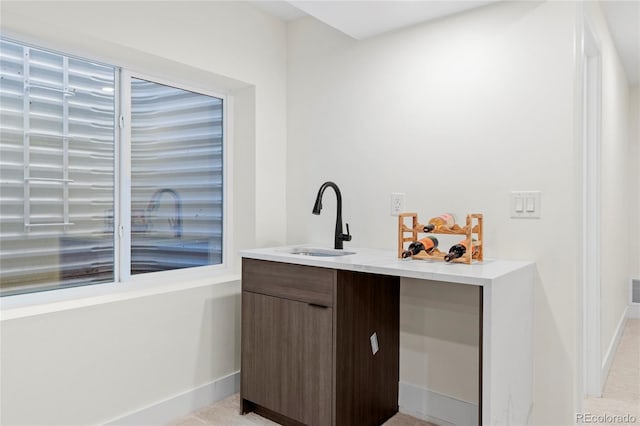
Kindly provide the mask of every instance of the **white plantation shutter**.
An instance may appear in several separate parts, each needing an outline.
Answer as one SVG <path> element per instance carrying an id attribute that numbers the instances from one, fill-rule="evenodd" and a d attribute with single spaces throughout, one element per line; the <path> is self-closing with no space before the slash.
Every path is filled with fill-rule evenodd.
<path id="1" fill-rule="evenodd" d="M 113 210 L 114 189 L 114 68 L 1 40 L 0 49 L 1 72 L 0 89 L 0 202 L 0 217 L 0 282 L 3 295 L 12 293 L 113 280 L 113 226 L 107 218 Z"/>

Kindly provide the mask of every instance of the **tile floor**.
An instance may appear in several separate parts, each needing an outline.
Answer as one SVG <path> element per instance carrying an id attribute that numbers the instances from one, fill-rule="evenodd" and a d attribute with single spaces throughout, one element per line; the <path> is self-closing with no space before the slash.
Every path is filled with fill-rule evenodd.
<path id="1" fill-rule="evenodd" d="M 610 416 L 611 419 L 615 420 L 614 416 L 623 416 L 627 415 L 635 417 L 637 423 L 640 424 L 640 319 L 628 319 L 606 381 L 602 398 L 587 398 L 584 405 L 584 412 L 596 416 Z M 629 424 L 629 422 L 618 423 L 614 422 L 600 422 L 607 425 Z"/>
<path id="2" fill-rule="evenodd" d="M 636 417 L 636 421 L 640 424 L 640 319 L 628 319 L 626 326 L 609 373 L 602 398 L 588 398 L 585 402 L 585 412 L 595 416 L 621 416 L 628 415 Z M 188 416 L 169 423 L 167 426 L 197 426 L 276 425 L 276 423 L 252 413 L 243 416 L 239 415 L 239 395 L 236 394 L 223 400 L 195 412 Z M 399 413 L 383 425 L 387 426 L 435 426 L 430 423 Z M 629 424 L 627 423 L 607 423 L 599 422 L 604 425 Z"/>
<path id="3" fill-rule="evenodd" d="M 269 425 L 276 425 L 278 424 L 252 413 L 247 414 L 242 417 L 239 413 L 239 394 L 236 394 L 223 400 L 195 412 L 188 416 L 170 423 L 166 426 L 201 426 L 205 425 L 214 426 Z M 398 413 L 388 421 L 384 423 L 384 426 L 436 426 L 431 423 L 400 413 Z"/>

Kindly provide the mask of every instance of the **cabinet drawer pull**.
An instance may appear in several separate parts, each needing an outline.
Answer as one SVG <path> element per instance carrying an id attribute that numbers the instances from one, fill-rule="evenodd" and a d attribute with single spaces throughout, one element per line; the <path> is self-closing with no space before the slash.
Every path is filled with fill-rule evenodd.
<path id="1" fill-rule="evenodd" d="M 325 309 L 329 307 L 328 306 L 314 303 L 308 303 L 309 306 L 314 307 Z"/>

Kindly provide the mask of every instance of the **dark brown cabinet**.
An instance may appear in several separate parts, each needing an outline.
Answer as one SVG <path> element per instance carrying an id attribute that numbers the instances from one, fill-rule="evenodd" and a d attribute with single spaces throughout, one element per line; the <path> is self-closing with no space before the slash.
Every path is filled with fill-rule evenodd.
<path id="1" fill-rule="evenodd" d="M 242 332 L 241 409 L 243 413 L 255 411 L 282 424 L 331 425 L 379 425 L 397 412 L 399 368 L 399 278 L 393 277 L 243 258 L 242 285 Z M 371 336 L 378 343 L 378 350 L 374 353 Z"/>

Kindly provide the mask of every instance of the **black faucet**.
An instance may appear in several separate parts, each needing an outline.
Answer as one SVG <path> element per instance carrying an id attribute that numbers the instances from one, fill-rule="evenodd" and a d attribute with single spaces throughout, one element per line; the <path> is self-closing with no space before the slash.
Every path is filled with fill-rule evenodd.
<path id="1" fill-rule="evenodd" d="M 322 208 L 322 202 L 321 202 L 324 192 L 327 187 L 333 188 L 336 194 L 337 200 L 337 211 L 334 240 L 334 249 L 343 249 L 343 241 L 351 241 L 351 237 L 348 224 L 346 224 L 347 234 L 342 234 L 342 219 L 341 215 L 342 209 L 342 202 L 341 193 L 338 187 L 335 183 L 329 181 L 322 184 L 318 192 L 313 209 L 312 214 L 319 215 Z"/>
<path id="2" fill-rule="evenodd" d="M 154 211 L 159 208 L 159 204 L 160 198 L 163 193 L 168 193 L 172 195 L 174 199 L 174 203 L 175 219 L 169 218 L 169 222 L 170 226 L 174 229 L 175 233 L 175 238 L 181 238 L 182 234 L 182 223 L 181 200 L 179 196 L 176 191 L 167 188 L 163 188 L 156 191 L 152 196 L 149 202 L 147 207 L 147 211 Z"/>

